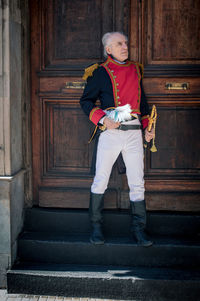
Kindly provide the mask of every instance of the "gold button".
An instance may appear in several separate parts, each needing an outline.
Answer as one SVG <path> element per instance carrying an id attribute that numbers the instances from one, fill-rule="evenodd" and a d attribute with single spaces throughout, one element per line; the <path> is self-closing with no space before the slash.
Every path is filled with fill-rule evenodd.
<path id="1" fill-rule="evenodd" d="M 117 87 L 119 84 L 120 83 L 116 83 Z"/>
<path id="2" fill-rule="evenodd" d="M 117 96 L 117 100 L 118 99 L 121 97 Z"/>
<path id="3" fill-rule="evenodd" d="M 121 104 L 121 102 L 118 102 L 118 104 Z"/>

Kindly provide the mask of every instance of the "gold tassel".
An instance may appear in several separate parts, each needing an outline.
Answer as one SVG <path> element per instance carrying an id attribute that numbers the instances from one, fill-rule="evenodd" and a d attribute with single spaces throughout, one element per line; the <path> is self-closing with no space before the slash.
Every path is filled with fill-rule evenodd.
<path id="1" fill-rule="evenodd" d="M 156 127 L 157 113 L 156 107 L 157 106 L 153 105 L 151 113 L 151 117 L 150 115 L 149 120 L 148 128 L 147 128 L 150 133 L 151 130 L 153 126 L 154 128 L 154 132 Z M 153 138 L 152 147 L 150 149 L 151 152 L 157 152 L 157 149 L 155 145 L 155 137 Z M 155 136 L 155 133 L 154 134 Z"/>
<path id="2" fill-rule="evenodd" d="M 157 149 L 155 145 L 155 138 L 153 138 L 152 148 L 151 146 L 150 151 L 152 152 L 157 152 Z"/>
<path id="3" fill-rule="evenodd" d="M 99 66 L 99 64 L 97 63 L 95 64 L 94 64 L 85 69 L 85 72 L 82 78 L 83 80 L 87 80 L 87 78 L 93 75 L 94 70 L 96 70 Z"/>

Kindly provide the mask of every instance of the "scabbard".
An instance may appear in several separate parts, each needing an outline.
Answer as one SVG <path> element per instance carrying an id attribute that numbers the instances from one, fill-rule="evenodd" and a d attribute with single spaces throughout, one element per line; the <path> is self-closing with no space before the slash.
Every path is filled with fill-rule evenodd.
<path id="1" fill-rule="evenodd" d="M 116 162 L 119 175 L 120 174 L 125 174 L 126 172 L 126 168 L 121 152 L 118 157 Z"/>
<path id="2" fill-rule="evenodd" d="M 91 167 L 90 171 L 91 175 L 93 175 L 94 176 L 96 172 L 96 162 L 97 150 L 99 138 L 101 131 L 99 130 L 98 129 L 95 135 L 94 144 L 94 145 L 92 157 Z"/>

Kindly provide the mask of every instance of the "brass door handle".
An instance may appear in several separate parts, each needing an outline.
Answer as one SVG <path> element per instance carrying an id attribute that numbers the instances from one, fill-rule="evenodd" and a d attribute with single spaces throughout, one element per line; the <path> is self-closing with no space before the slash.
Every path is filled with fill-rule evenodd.
<path id="1" fill-rule="evenodd" d="M 172 83 L 167 83 L 165 84 L 165 88 L 168 90 L 185 90 L 189 89 L 189 83 L 178 83 L 174 82 Z"/>
<path id="2" fill-rule="evenodd" d="M 67 89 L 84 89 L 85 85 L 85 82 L 81 81 L 73 81 L 71 82 L 66 82 L 66 84 L 64 88 Z"/>

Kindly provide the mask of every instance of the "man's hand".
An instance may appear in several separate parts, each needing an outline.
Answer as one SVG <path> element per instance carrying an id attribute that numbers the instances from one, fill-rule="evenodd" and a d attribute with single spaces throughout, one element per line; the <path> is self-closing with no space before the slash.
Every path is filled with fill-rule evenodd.
<path id="1" fill-rule="evenodd" d="M 149 142 L 154 138 L 155 138 L 155 130 L 153 127 L 152 130 L 149 132 L 146 127 L 145 132 L 145 139 L 148 143 Z"/>
<path id="2" fill-rule="evenodd" d="M 107 117 L 105 117 L 103 123 L 106 127 L 108 129 L 114 129 L 119 127 L 120 126 L 120 122 L 116 122 L 112 120 Z"/>

